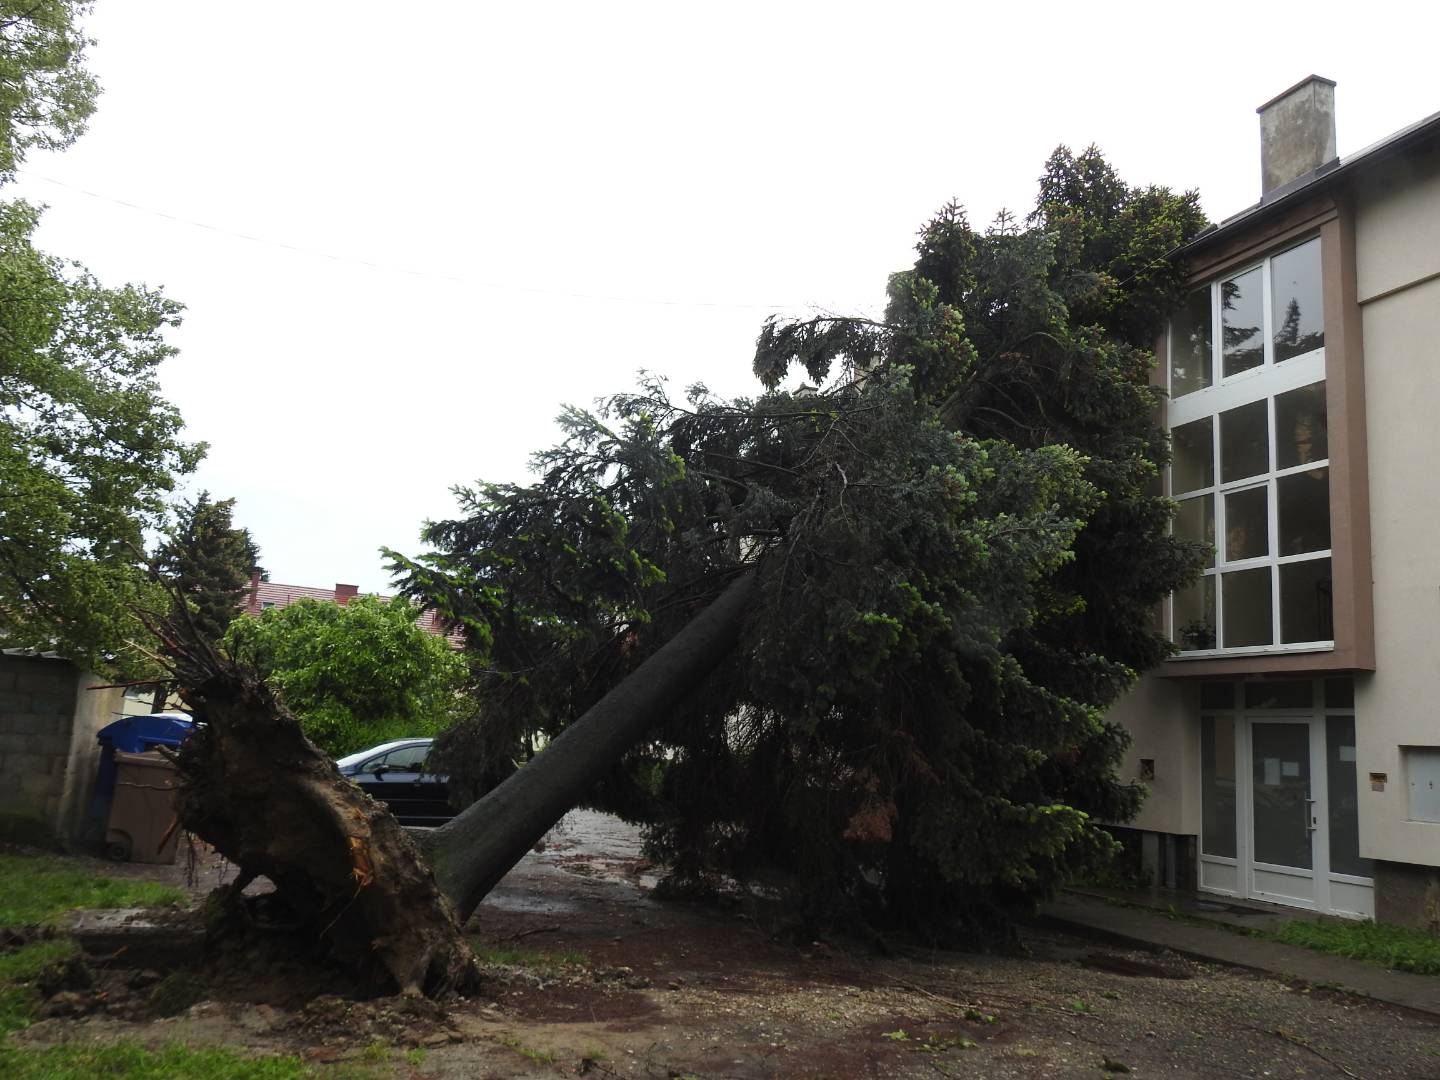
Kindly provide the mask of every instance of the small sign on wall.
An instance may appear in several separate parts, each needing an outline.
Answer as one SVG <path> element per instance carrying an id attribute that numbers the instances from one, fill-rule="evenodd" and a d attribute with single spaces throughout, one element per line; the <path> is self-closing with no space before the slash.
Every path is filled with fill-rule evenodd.
<path id="1" fill-rule="evenodd" d="M 1386 773 L 1371 772 L 1369 775 L 1371 790 L 1378 792 L 1384 792 L 1388 778 Z"/>

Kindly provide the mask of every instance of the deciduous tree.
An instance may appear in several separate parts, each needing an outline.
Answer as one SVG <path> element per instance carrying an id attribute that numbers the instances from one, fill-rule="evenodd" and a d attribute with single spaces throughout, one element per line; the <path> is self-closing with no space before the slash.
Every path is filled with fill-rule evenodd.
<path id="1" fill-rule="evenodd" d="M 145 531 L 163 525 L 166 496 L 178 476 L 193 469 L 204 449 L 180 439 L 181 416 L 160 394 L 156 368 L 174 350 L 164 342 L 164 330 L 178 322 L 180 307 L 155 292 L 136 286 L 105 288 L 82 267 L 41 253 L 31 243 L 39 211 L 23 202 L 0 202 L 0 645 L 59 650 L 74 659 L 107 670 L 145 665 L 128 644 L 138 633 L 132 610 L 164 601 L 146 582 L 142 549 Z M 61 149 L 77 138 L 93 108 L 97 85 L 81 64 L 87 40 L 76 22 L 92 5 L 72 0 L 0 0 L 0 185 L 9 180 L 28 149 Z"/>
<path id="2" fill-rule="evenodd" d="M 164 342 L 164 331 L 179 320 L 179 305 L 140 287 L 105 288 L 81 267 L 44 255 L 30 244 L 37 213 L 24 203 L 0 204 L 0 510 L 0 641 L 9 646 L 55 649 L 99 668 L 124 668 L 138 659 L 126 646 L 138 634 L 132 608 L 163 603 L 162 596 L 147 590 L 143 533 L 165 523 L 167 497 L 178 476 L 193 470 L 204 449 L 182 440 L 180 413 L 161 395 L 156 369 L 174 350 Z"/>
<path id="3" fill-rule="evenodd" d="M 395 738 L 433 734 L 448 722 L 456 706 L 455 695 L 466 666 L 447 641 L 416 626 L 417 610 L 406 600 L 388 601 L 359 595 L 344 605 L 311 599 L 234 620 L 224 640 L 227 650 L 250 663 L 271 683 L 316 746 L 337 757 Z"/>

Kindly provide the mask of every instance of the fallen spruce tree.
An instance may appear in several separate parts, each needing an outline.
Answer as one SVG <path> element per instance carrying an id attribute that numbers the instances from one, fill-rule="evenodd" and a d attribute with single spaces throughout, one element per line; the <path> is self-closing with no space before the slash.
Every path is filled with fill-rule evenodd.
<path id="1" fill-rule="evenodd" d="M 416 848 L 302 746 L 254 731 L 249 751 L 237 749 L 253 707 L 284 715 L 256 689 L 200 692 L 217 732 L 194 752 L 219 760 L 227 782 L 246 752 L 272 771 L 261 786 L 273 811 L 251 795 L 194 792 L 218 779 L 194 767 L 185 820 L 250 873 L 265 873 L 352 957 L 367 948 L 400 986 L 433 992 L 466 979 L 457 923 L 566 809 L 585 801 L 642 822 L 677 891 L 783 866 L 796 913 L 808 923 L 853 916 L 949 940 L 1004 932 L 1007 915 L 1110 853 L 1114 842 L 1097 822 L 1132 815 L 1142 792 L 1114 775 L 1125 737 L 1103 710 L 1169 648 L 1148 617 L 1156 602 L 1194 575 L 1202 552 L 1168 534 L 1170 503 L 1153 493 L 1168 447 L 1155 422 L 1147 345 L 1180 294 L 1181 274 L 1164 256 L 1201 226 L 1194 197 L 1125 187 L 1094 152 L 1052 157 L 1034 217 L 976 234 L 952 205 L 923 230 L 915 269 L 893 277 L 884 321 L 831 318 L 765 325 L 755 371 L 770 390 L 751 400 L 719 401 L 698 386 L 677 402 L 656 379 L 592 412 L 567 411 L 562 444 L 535 456 L 536 482 L 461 490 L 462 516 L 426 528 L 427 556 L 390 554 L 404 593 L 466 628 L 472 665 L 471 712 L 436 747 L 454 790 L 479 800 Z M 776 387 L 797 366 L 826 389 L 791 393 Z M 218 700 L 241 702 L 221 721 Z"/>

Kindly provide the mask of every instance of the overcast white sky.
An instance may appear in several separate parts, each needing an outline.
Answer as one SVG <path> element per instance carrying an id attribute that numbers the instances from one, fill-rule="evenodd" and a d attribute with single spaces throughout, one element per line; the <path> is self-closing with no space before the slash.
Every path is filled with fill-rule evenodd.
<path id="1" fill-rule="evenodd" d="M 1056 144 L 1099 145 L 1128 181 L 1198 189 L 1212 219 L 1230 215 L 1259 197 L 1258 105 L 1313 71 L 1337 80 L 1338 143 L 1342 157 L 1440 108 L 1434 49 L 1440 18 L 1432 4 L 1134 4 L 750 4 L 233 2 L 102 0 L 88 24 L 103 95 L 88 135 L 63 155 L 33 155 L 10 192 L 49 204 L 39 246 L 85 263 L 106 282 L 141 281 L 188 305 L 162 385 L 211 454 L 187 490 L 237 498 L 237 521 L 253 531 L 274 581 L 389 591 L 378 546 L 417 552 L 420 523 L 452 513 L 451 485 L 524 478 L 528 452 L 552 442 L 557 408 L 630 387 L 641 367 L 730 394 L 755 392 L 749 368 L 754 336 L 768 311 L 879 311 L 887 272 L 909 265 L 916 228 L 952 195 L 983 225 L 1001 206 L 1028 212 L 1043 162 Z"/>

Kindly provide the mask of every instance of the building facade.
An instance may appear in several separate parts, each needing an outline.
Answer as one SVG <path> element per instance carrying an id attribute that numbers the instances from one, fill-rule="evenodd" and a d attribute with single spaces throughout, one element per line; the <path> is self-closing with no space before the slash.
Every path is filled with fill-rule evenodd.
<path id="1" fill-rule="evenodd" d="M 1192 289 L 1157 346 L 1157 377 L 1166 392 L 1165 421 L 1173 442 L 1167 489 L 1177 502 L 1176 533 L 1211 544 L 1212 557 L 1199 582 L 1170 598 L 1160 616 L 1178 651 L 1113 710 L 1135 739 L 1122 768 L 1152 791 L 1136 821 L 1148 865 L 1167 884 L 1323 912 L 1440 927 L 1440 482 L 1440 431 L 1429 406 L 1440 399 L 1440 113 L 1341 161 L 1335 157 L 1334 83 L 1312 76 L 1261 108 L 1262 201 L 1203 234 L 1178 254 L 1190 271 Z"/>

